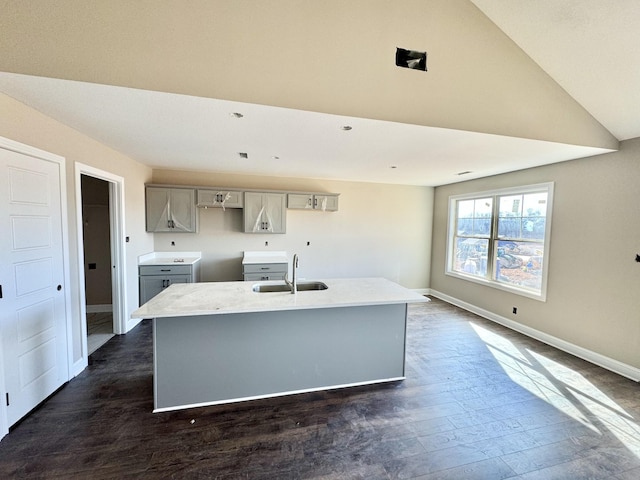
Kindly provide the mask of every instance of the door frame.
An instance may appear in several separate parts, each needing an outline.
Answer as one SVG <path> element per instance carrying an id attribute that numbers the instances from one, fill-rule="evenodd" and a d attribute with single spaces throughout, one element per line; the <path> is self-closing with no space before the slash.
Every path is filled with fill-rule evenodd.
<path id="1" fill-rule="evenodd" d="M 124 229 L 124 178 L 106 171 L 91 166 L 75 162 L 76 210 L 78 245 L 78 271 L 80 287 L 79 292 L 82 347 L 82 365 L 78 372 L 82 371 L 88 364 L 87 330 L 86 319 L 86 291 L 84 265 L 84 250 L 81 181 L 81 176 L 85 175 L 109 182 L 110 240 L 112 272 L 111 278 L 112 284 L 112 309 L 115 334 L 126 334 L 127 321 L 126 308 L 126 265 Z"/>
<path id="2" fill-rule="evenodd" d="M 66 159 L 61 156 L 0 136 L 0 148 L 12 151 L 58 164 L 58 171 L 60 186 L 60 194 L 62 238 L 62 246 L 64 289 L 64 296 L 66 323 L 67 357 L 67 377 L 65 382 L 73 377 L 73 332 L 71 303 L 70 256 L 68 211 L 66 177 Z M 0 439 L 6 435 L 9 428 L 5 401 L 0 401 Z M 3 355 L 0 355 L 0 391 L 4 398 L 6 391 L 4 372 Z M 2 332 L 0 328 L 0 344 L 2 344 Z"/>

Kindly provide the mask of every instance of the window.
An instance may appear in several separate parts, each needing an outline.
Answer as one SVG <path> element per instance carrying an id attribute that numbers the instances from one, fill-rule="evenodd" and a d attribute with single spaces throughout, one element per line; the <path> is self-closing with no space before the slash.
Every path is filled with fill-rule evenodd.
<path id="1" fill-rule="evenodd" d="M 449 198 L 449 222 L 447 274 L 488 285 L 544 301 L 546 297 L 546 289 L 553 183 L 542 184 L 473 194 L 453 196 Z"/>

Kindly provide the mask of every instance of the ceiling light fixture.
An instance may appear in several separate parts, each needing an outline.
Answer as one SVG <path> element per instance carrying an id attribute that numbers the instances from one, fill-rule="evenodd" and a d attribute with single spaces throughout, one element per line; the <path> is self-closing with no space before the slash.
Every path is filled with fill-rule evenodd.
<path id="1" fill-rule="evenodd" d="M 248 153 L 244 152 L 240 152 L 238 153 L 241 158 L 248 159 Z"/>
<path id="2" fill-rule="evenodd" d="M 241 113 L 237 112 L 233 112 L 229 114 L 229 115 L 235 118 L 242 118 L 245 116 Z"/>
<path id="3" fill-rule="evenodd" d="M 341 127 L 341 130 L 346 131 L 348 131 L 352 130 L 352 126 L 346 125 L 345 125 Z"/>
<path id="4" fill-rule="evenodd" d="M 399 168 L 395 165 L 391 165 L 390 168 L 392 169 L 396 169 Z"/>

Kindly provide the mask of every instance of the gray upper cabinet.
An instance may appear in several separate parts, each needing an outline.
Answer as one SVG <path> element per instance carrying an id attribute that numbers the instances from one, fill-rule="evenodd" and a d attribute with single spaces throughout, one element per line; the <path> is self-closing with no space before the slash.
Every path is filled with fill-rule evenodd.
<path id="1" fill-rule="evenodd" d="M 242 191 L 221 190 L 211 189 L 197 189 L 197 206 L 201 208 L 243 208 L 244 201 L 244 196 Z"/>
<path id="2" fill-rule="evenodd" d="M 146 189 L 146 232 L 186 232 L 193 233 L 197 231 L 195 197 L 195 189 L 191 188 L 176 188 L 154 187 L 148 186 Z"/>
<path id="3" fill-rule="evenodd" d="M 338 195 L 299 194 L 289 193 L 287 197 L 287 208 L 292 209 L 303 209 L 327 211 L 338 211 Z"/>
<path id="4" fill-rule="evenodd" d="M 286 233 L 286 194 L 282 193 L 250 192 L 245 192 L 244 201 L 244 233 Z"/>

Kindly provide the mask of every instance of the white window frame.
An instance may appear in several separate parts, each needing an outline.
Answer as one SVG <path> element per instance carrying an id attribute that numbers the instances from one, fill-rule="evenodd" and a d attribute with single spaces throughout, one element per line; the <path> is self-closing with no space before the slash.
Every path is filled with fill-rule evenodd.
<path id="1" fill-rule="evenodd" d="M 546 301 L 549 265 L 554 183 L 550 182 L 538 184 L 485 191 L 449 196 L 449 204 L 445 274 L 454 277 L 541 301 Z M 544 240 L 544 252 L 542 264 L 541 283 L 540 293 L 525 288 L 507 284 L 493 280 L 493 265 L 495 261 L 496 250 L 492 245 L 499 240 L 494 232 L 497 227 L 497 200 L 499 196 L 540 192 L 547 190 L 547 205 Z M 491 232 L 489 236 L 489 253 L 487 273 L 487 277 L 481 277 L 453 270 L 456 249 L 454 243 L 456 235 L 456 230 L 457 201 L 470 200 L 493 196 L 492 225 Z"/>

